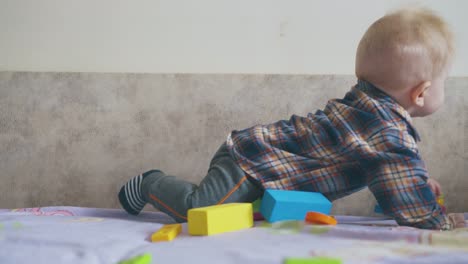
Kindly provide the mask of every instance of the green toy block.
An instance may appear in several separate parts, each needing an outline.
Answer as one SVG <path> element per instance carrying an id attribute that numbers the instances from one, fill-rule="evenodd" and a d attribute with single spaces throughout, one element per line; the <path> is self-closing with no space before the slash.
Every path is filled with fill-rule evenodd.
<path id="1" fill-rule="evenodd" d="M 286 258 L 283 263 L 286 264 L 342 264 L 342 261 L 339 259 L 334 258 L 318 257 L 313 257 L 311 258 Z"/>
<path id="2" fill-rule="evenodd" d="M 117 264 L 150 264 L 152 260 L 152 255 L 148 253 L 140 255 L 139 255 L 133 258 L 127 260 L 121 261 Z"/>
<path id="3" fill-rule="evenodd" d="M 14 222 L 13 225 L 14 230 L 15 229 L 19 229 L 23 227 L 23 225 L 19 222 Z"/>
<path id="4" fill-rule="evenodd" d="M 260 199 L 258 199 L 252 203 L 253 208 L 253 212 L 259 212 L 260 210 L 261 201 L 263 200 Z"/>

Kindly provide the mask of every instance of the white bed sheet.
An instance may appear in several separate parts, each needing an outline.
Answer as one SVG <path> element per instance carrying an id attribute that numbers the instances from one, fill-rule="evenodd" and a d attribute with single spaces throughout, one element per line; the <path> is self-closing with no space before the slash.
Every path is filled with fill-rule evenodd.
<path id="1" fill-rule="evenodd" d="M 137 217 L 128 215 L 123 210 L 70 207 L 45 207 L 8 210 L 0 210 L 0 263 L 32 263 L 37 264 L 48 263 L 81 263 L 92 264 L 115 263 L 145 253 L 152 254 L 152 263 L 188 263 L 192 264 L 227 263 L 282 263 L 286 257 L 306 257 L 323 256 L 340 259 L 344 263 L 468 263 L 468 229 L 460 229 L 449 232 L 428 231 L 397 226 L 394 221 L 382 218 L 372 218 L 347 216 L 337 217 L 340 224 L 334 227 L 322 226 L 312 226 L 296 221 L 276 223 L 272 225 L 264 222 L 257 222 L 254 228 L 206 237 L 196 237 L 188 235 L 185 224 L 182 233 L 172 242 L 150 243 L 149 236 L 164 224 L 172 223 L 171 219 L 162 213 L 146 212 Z"/>

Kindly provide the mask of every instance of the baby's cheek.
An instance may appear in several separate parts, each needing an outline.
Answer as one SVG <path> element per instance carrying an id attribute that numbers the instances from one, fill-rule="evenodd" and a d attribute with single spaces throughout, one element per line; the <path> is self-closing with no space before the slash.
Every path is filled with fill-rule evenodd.
<path id="1" fill-rule="evenodd" d="M 444 103 L 445 101 L 445 97 L 443 92 L 442 95 L 441 94 L 438 98 L 437 107 L 437 109 L 441 107 Z"/>
<path id="2" fill-rule="evenodd" d="M 442 94 L 443 95 L 438 95 L 434 98 L 432 98 L 432 102 L 430 102 L 427 106 L 427 112 L 430 114 L 434 113 L 442 107 L 444 103 L 444 95 Z"/>

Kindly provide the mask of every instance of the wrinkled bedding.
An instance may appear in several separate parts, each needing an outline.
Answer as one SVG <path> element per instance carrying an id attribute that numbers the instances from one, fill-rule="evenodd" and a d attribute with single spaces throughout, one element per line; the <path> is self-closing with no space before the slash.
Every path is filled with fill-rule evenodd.
<path id="1" fill-rule="evenodd" d="M 339 224 L 335 226 L 307 225 L 300 221 L 288 221 L 271 224 L 263 221 L 257 221 L 254 228 L 206 237 L 196 237 L 188 235 L 185 223 L 182 233 L 175 240 L 168 242 L 152 243 L 149 239 L 150 235 L 165 224 L 172 223 L 171 219 L 163 213 L 155 212 L 144 212 L 138 216 L 131 216 L 121 210 L 73 207 L 41 207 L 43 208 L 0 209 L 0 263 L 71 263 L 81 263 L 92 264 L 115 263 L 145 253 L 152 254 L 152 263 L 189 263 L 193 264 L 226 263 L 282 263 L 285 258 L 297 258 L 322 256 L 339 259 L 344 263 L 468 263 L 468 229 L 462 229 L 446 232 L 421 230 L 407 227 L 400 227 L 392 220 L 382 217 L 337 216 Z"/>

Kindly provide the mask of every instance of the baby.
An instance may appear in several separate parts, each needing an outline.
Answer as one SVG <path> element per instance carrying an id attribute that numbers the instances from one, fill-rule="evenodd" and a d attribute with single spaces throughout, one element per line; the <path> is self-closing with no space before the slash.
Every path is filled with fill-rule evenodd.
<path id="1" fill-rule="evenodd" d="M 152 170 L 133 178 L 122 187 L 118 196 L 123 208 L 131 214 L 138 214 L 147 203 L 168 214 L 179 222 L 187 221 L 187 209 L 233 202 L 252 202 L 262 196 L 265 189 L 275 189 L 320 192 L 332 201 L 367 187 L 374 195 L 385 214 L 391 216 L 401 225 L 430 229 L 448 230 L 464 225 L 463 215 L 445 215 L 435 200 L 440 193 L 440 185 L 434 180 L 428 179 L 428 174 L 417 147 L 418 134 L 410 118 L 431 115 L 442 105 L 444 100 L 444 82 L 448 74 L 454 54 L 453 36 L 445 22 L 431 11 L 424 9 L 403 9 L 384 16 L 371 25 L 359 43 L 356 59 L 357 84 L 341 99 L 330 100 L 323 111 L 319 110 L 305 117 L 294 115 L 288 120 L 283 120 L 267 125 L 259 125 L 239 131 L 232 131 L 212 159 L 206 177 L 197 185 L 169 176 L 158 170 Z"/>

